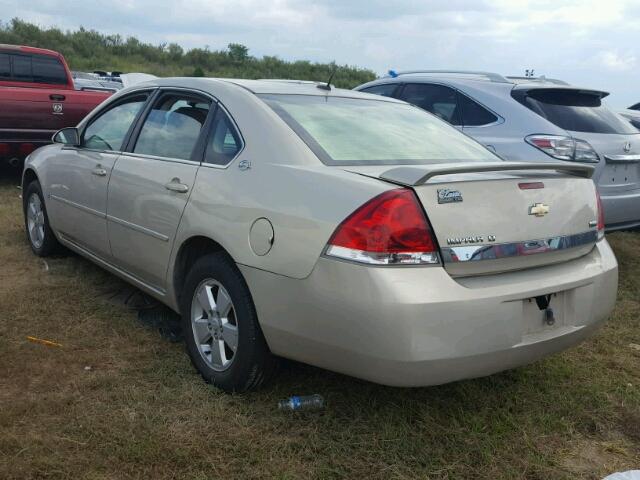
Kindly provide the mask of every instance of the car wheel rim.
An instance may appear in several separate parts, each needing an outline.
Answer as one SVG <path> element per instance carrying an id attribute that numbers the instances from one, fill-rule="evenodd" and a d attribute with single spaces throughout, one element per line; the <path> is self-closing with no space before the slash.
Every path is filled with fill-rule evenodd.
<path id="1" fill-rule="evenodd" d="M 191 316 L 192 334 L 199 352 L 201 356 L 208 366 L 217 371 L 224 371 L 230 367 L 236 356 L 238 345 L 238 327 L 235 308 L 228 292 L 221 283 L 213 279 L 206 279 L 198 285 L 192 299 Z"/>
<path id="2" fill-rule="evenodd" d="M 44 242 L 45 230 L 44 213 L 39 195 L 35 193 L 29 197 L 27 208 L 27 226 L 31 244 L 37 249 L 41 248 Z"/>

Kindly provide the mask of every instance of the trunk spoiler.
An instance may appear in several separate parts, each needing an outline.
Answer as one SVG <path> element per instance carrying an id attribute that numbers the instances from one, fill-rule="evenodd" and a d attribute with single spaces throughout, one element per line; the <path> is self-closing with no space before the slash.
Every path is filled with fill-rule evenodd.
<path id="1" fill-rule="evenodd" d="M 514 162 L 467 162 L 463 163 L 436 164 L 421 166 L 406 166 L 394 168 L 384 171 L 378 178 L 395 183 L 410 186 L 415 186 L 423 184 L 433 177 L 452 174 L 504 171 L 543 170 L 553 170 L 567 173 L 585 178 L 591 178 L 595 168 L 585 164 L 540 162 L 536 163 Z"/>

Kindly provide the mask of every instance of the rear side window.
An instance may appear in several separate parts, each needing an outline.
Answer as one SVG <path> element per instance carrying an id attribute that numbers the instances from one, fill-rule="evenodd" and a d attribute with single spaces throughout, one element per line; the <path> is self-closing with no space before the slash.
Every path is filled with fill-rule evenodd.
<path id="1" fill-rule="evenodd" d="M 498 121 L 498 117 L 476 102 L 461 93 L 459 96 L 459 103 L 462 115 L 462 123 L 465 127 L 472 126 L 481 126 L 491 124 Z"/>
<path id="2" fill-rule="evenodd" d="M 454 89 L 442 85 L 430 84 L 407 84 L 404 88 L 401 95 L 403 100 L 430 112 L 444 120 L 454 125 L 461 125 L 456 92 Z"/>
<path id="3" fill-rule="evenodd" d="M 170 94 L 159 97 L 143 124 L 134 149 L 134 153 L 187 160 L 191 158 L 209 111 L 210 103 L 202 100 L 176 94 Z"/>
<path id="4" fill-rule="evenodd" d="M 206 163 L 218 165 L 226 165 L 234 158 L 241 149 L 242 145 L 240 137 L 227 115 L 222 108 L 218 108 L 216 114 L 213 124 L 212 133 L 208 143 L 205 158 Z"/>
<path id="5" fill-rule="evenodd" d="M 608 134 L 633 134 L 638 132 L 635 128 L 606 107 L 598 94 L 576 90 L 558 89 L 535 89 L 524 93 L 523 97 L 518 97 L 518 91 L 513 92 L 514 97 L 528 108 L 557 126 L 569 131 Z"/>
<path id="6" fill-rule="evenodd" d="M 120 151 L 125 138 L 133 122 L 147 99 L 147 93 L 130 98 L 101 114 L 88 125 L 84 132 L 82 146 L 91 149 L 115 151 Z"/>
<path id="7" fill-rule="evenodd" d="M 362 92 L 384 96 L 388 97 L 392 97 L 398 85 L 396 84 L 382 84 L 359 90 Z"/>
<path id="8" fill-rule="evenodd" d="M 11 81 L 48 84 L 67 84 L 67 76 L 65 68 L 59 59 L 51 56 L 43 55 L 5 54 L 0 54 L 0 78 Z"/>
<path id="9" fill-rule="evenodd" d="M 636 103 L 638 104 L 635 104 L 629 107 L 629 109 L 636 110 L 640 110 L 640 103 Z"/>

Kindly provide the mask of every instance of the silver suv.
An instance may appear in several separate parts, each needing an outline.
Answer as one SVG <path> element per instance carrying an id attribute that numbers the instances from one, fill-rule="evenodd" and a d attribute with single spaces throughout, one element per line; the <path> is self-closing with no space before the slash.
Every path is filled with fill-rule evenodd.
<path id="1" fill-rule="evenodd" d="M 609 93 L 597 90 L 578 88 L 559 80 L 543 78 L 507 77 L 487 72 L 445 71 L 426 70 L 399 72 L 390 71 L 387 76 L 355 88 L 360 91 L 398 98 L 421 107 L 455 126 L 507 160 L 532 161 L 549 161 L 558 160 L 593 164 L 596 168 L 594 179 L 602 199 L 607 230 L 640 227 L 640 132 L 601 102 Z"/>

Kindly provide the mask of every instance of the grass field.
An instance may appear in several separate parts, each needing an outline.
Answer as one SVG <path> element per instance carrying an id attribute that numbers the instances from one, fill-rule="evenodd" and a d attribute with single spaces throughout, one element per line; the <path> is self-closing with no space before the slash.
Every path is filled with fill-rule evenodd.
<path id="1" fill-rule="evenodd" d="M 205 385 L 192 368 L 181 343 L 171 343 L 155 329 L 140 323 L 135 312 L 106 300 L 125 285 L 76 255 L 43 260 L 33 256 L 24 238 L 17 178 L 0 178 L 0 479 L 246 478 L 495 479 L 599 479 L 612 472 L 640 467 L 640 234 L 621 233 L 608 236 L 620 262 L 621 283 L 617 307 L 607 324 L 595 337 L 579 347 L 530 366 L 481 379 L 432 388 L 412 389 L 386 388 L 306 366 L 287 362 L 273 385 L 257 393 L 227 396 Z M 276 401 L 292 394 L 324 394 L 328 408 L 318 413 L 284 414 L 277 411 Z M 59 342 L 62 347 L 50 347 L 25 340 L 30 335 Z"/>

